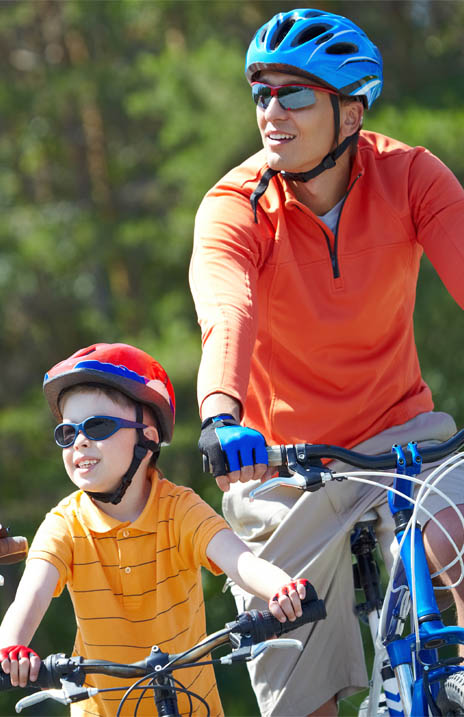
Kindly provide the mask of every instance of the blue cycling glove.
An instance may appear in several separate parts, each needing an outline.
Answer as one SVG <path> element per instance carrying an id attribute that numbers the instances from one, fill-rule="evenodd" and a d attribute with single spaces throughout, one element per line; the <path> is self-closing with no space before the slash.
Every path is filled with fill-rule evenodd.
<path id="1" fill-rule="evenodd" d="M 222 414 L 208 418 L 202 423 L 198 447 L 209 463 L 209 469 L 215 477 L 239 470 L 243 466 L 253 465 L 259 463 L 268 465 L 268 459 L 265 441 L 263 435 L 257 431 L 240 425 L 231 414 Z"/>

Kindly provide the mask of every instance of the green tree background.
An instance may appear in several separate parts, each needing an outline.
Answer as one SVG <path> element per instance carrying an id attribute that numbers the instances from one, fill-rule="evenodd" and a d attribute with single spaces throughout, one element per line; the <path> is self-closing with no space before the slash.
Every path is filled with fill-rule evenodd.
<path id="1" fill-rule="evenodd" d="M 92 0 L 3 0 L 0 5 L 0 310 L 0 458 L 1 464 L 0 521 L 31 539 L 44 513 L 71 489 L 52 438 L 53 423 L 40 391 L 45 370 L 78 348 L 100 341 L 126 341 L 151 352 L 167 367 L 177 391 L 178 411 L 174 443 L 162 453 L 160 464 L 169 479 L 192 486 L 220 511 L 220 496 L 213 480 L 203 474 L 196 446 L 199 427 L 195 393 L 196 372 L 200 355 L 200 338 L 187 281 L 194 215 L 202 196 L 217 179 L 259 147 L 253 107 L 243 72 L 245 50 L 256 28 L 277 11 L 292 9 L 297 3 L 251 0 Z M 326 0 L 316 6 L 350 16 L 376 41 L 385 58 L 385 94 L 369 115 L 364 126 L 431 149 L 464 181 L 462 78 L 464 74 L 464 5 L 463 1 Z M 434 392 L 437 409 L 451 411 L 460 426 L 464 425 L 464 401 L 460 385 L 462 357 L 462 315 L 425 259 L 416 307 L 416 333 L 425 376 Z M 33 643 L 41 655 L 71 650 L 75 626 L 69 599 L 65 596 L 54 602 Z M 227 717 L 244 717 L 258 713 L 244 667 L 217 671 Z M 209 628 L 216 629 L 235 614 L 231 596 L 221 593 L 222 580 L 204 575 Z M 13 566 L 3 569 L 7 584 L 0 591 L 0 616 L 13 597 L 21 569 Z M 0 715 L 13 714 L 16 695 L 0 696 Z M 47 705 L 39 714 L 64 714 L 64 710 Z"/>

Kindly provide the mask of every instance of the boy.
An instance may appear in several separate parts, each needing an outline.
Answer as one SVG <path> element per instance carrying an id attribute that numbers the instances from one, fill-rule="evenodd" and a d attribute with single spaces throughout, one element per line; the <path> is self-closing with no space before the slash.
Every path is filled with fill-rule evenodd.
<path id="1" fill-rule="evenodd" d="M 253 555 L 216 512 L 188 488 L 169 483 L 155 467 L 161 444 L 170 443 L 174 426 L 175 400 L 173 388 L 163 368 L 145 352 L 124 344 L 99 344 L 81 350 L 52 368 L 44 379 L 44 392 L 54 416 L 60 421 L 55 430 L 55 440 L 62 449 L 66 473 L 78 489 L 47 514 L 34 539 L 17 593 L 0 626 L 0 664 L 14 685 L 25 686 L 28 677 L 35 681 L 41 660 L 28 646 L 53 596 L 58 596 L 66 584 L 72 598 L 77 624 L 75 653 L 87 657 L 132 662 L 146 657 L 153 643 L 170 652 L 181 652 L 206 635 L 200 565 L 218 575 L 222 570 L 246 590 L 270 601 L 270 609 L 281 622 L 301 615 L 300 599 L 306 594 L 303 580 L 287 587 L 292 578 L 285 572 Z M 207 700 L 212 715 L 223 715 L 212 667 L 206 666 L 183 671 L 183 684 Z M 115 715 L 122 693 L 107 692 L 72 706 L 72 714 Z M 153 714 L 153 697 L 147 694 L 137 714 Z M 115 686 L 108 677 L 96 676 L 88 683 L 99 687 Z M 185 696 L 179 695 L 180 713 L 189 712 Z M 128 714 L 133 714 L 138 694 L 127 703 Z"/>

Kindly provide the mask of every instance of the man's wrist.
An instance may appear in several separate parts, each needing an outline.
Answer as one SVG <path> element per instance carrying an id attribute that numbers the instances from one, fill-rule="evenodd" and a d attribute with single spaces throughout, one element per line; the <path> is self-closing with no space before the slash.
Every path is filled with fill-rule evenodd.
<path id="1" fill-rule="evenodd" d="M 202 420 L 222 414 L 227 414 L 233 416 L 239 423 L 242 412 L 242 408 L 239 400 L 227 394 L 218 392 L 207 395 L 200 403 L 200 415 Z"/>
<path id="2" fill-rule="evenodd" d="M 233 421 L 236 425 L 238 422 L 232 414 L 225 413 L 221 413 L 215 416 L 211 416 L 202 421 L 201 430 L 212 424 L 212 423 L 220 420 L 224 420 Z"/>

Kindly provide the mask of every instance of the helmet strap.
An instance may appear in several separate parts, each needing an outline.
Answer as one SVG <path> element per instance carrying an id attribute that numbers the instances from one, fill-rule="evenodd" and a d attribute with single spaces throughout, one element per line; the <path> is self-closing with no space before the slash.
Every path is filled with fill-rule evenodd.
<path id="1" fill-rule="evenodd" d="M 332 105 L 334 117 L 335 141 L 336 145 L 335 149 L 328 153 L 317 166 L 306 172 L 293 173 L 284 171 L 280 172 L 284 178 L 290 180 L 306 182 L 321 174 L 322 172 L 335 166 L 337 159 L 343 154 L 353 141 L 357 139 L 359 130 L 344 139 L 342 143 L 338 145 L 338 139 L 340 127 L 340 118 L 339 99 L 338 95 L 329 94 Z M 259 183 L 249 198 L 253 210 L 255 223 L 258 223 L 257 214 L 257 205 L 260 198 L 266 191 L 273 176 L 279 173 L 278 171 L 268 168 L 263 174 Z"/>
<path id="2" fill-rule="evenodd" d="M 253 192 L 250 197 L 250 202 L 253 210 L 255 223 L 258 223 L 257 214 L 257 208 L 260 197 L 264 194 L 268 187 L 269 183 L 273 176 L 279 173 L 278 171 L 268 168 L 261 177 L 260 181 Z"/>
<path id="3" fill-rule="evenodd" d="M 132 460 L 128 469 L 121 479 L 119 486 L 113 492 L 103 492 L 85 491 L 87 495 L 96 500 L 107 503 L 118 504 L 122 499 L 142 461 L 150 449 L 154 455 L 159 455 L 160 449 L 160 444 L 150 440 L 145 437 L 142 428 L 136 428 L 138 440 L 134 447 Z M 136 423 L 142 423 L 143 419 L 143 413 L 142 406 L 136 402 Z"/>

